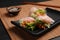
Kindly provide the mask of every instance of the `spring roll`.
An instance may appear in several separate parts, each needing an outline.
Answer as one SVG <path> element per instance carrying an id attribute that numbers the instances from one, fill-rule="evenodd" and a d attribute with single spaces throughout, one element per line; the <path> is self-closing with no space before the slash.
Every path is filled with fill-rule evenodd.
<path id="1" fill-rule="evenodd" d="M 49 25 L 54 23 L 54 20 L 50 17 L 47 15 L 45 10 L 40 8 L 32 7 L 30 13 L 31 13 L 31 17 L 32 17 L 45 23 L 47 23 L 45 24 L 51 26 Z"/>
<path id="2" fill-rule="evenodd" d="M 24 28 L 29 29 L 33 31 L 35 27 L 35 22 L 34 24 L 35 20 L 35 19 L 31 17 L 28 17 L 24 18 L 20 19 L 19 23 L 20 21 L 20 26 Z"/>

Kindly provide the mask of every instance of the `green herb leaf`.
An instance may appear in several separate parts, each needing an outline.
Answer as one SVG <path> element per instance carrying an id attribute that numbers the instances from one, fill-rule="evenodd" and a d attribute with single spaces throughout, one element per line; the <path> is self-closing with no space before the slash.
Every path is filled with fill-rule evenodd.
<path id="1" fill-rule="evenodd" d="M 39 9 L 35 12 L 38 12 L 44 14 L 46 13 L 46 11 L 41 9 Z"/>

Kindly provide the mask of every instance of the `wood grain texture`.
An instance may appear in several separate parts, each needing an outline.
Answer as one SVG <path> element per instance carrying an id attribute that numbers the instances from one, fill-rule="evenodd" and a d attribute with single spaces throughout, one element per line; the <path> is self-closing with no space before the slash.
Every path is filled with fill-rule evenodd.
<path id="1" fill-rule="evenodd" d="M 38 3 L 38 4 L 42 4 L 51 5 L 60 6 L 60 0 L 49 0 L 51 1 L 39 2 Z"/>
<path id="2" fill-rule="evenodd" d="M 48 6 L 53 7 L 60 8 L 60 0 L 48 0 L 41 2 L 38 0 L 37 1 L 39 2 L 34 2 L 35 1 L 33 0 L 33 2 L 20 2 L 20 3 L 27 4 L 33 4 L 43 6 L 45 6 L 50 7 Z"/>
<path id="3" fill-rule="evenodd" d="M 41 37 L 35 37 L 26 32 L 22 30 L 21 30 L 13 25 L 11 23 L 12 20 L 20 20 L 18 19 L 23 18 L 29 16 L 30 12 L 29 12 L 31 7 L 36 7 L 45 9 L 46 7 L 45 6 L 41 6 L 31 5 L 21 5 L 16 7 L 21 7 L 21 10 L 18 15 L 14 17 L 10 17 L 6 15 L 7 13 L 6 8 L 0 8 L 1 18 L 5 26 L 5 27 L 9 34 L 11 38 L 11 40 L 47 40 L 53 37 L 60 35 L 60 25 L 58 26 L 54 29 Z M 53 9 L 59 10 L 60 8 L 58 9 L 59 8 L 55 8 Z"/>

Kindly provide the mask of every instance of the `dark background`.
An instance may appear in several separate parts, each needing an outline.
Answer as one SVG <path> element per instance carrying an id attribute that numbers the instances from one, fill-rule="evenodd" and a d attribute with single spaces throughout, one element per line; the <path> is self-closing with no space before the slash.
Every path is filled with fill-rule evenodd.
<path id="1" fill-rule="evenodd" d="M 3 26 L 2 22 L 0 18 L 0 40 L 10 40 L 11 39 L 8 34 L 5 28 L 4 29 L 4 24 Z"/>
<path id="2" fill-rule="evenodd" d="M 19 2 L 40 2 L 51 1 L 49 0 L 0 0 L 0 7 L 5 7 L 15 5 L 20 5 L 21 3 Z"/>

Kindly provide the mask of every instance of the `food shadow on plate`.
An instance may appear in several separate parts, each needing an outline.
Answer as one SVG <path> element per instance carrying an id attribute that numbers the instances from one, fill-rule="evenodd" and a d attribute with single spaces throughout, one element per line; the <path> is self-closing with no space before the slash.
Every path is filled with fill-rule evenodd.
<path id="1" fill-rule="evenodd" d="M 4 7 L 15 6 L 25 4 L 23 3 L 19 3 L 22 2 L 31 2 L 35 3 L 40 2 L 50 1 L 52 0 L 0 0 L 0 7 Z"/>
<path id="2" fill-rule="evenodd" d="M 9 31 L 13 32 L 13 33 L 19 37 L 20 37 L 24 40 L 36 40 L 41 37 L 43 37 L 41 35 L 37 36 L 34 36 L 23 30 L 20 30 L 20 28 L 18 28 L 14 26 L 15 27 L 10 28 Z"/>

